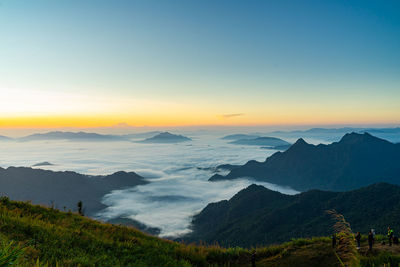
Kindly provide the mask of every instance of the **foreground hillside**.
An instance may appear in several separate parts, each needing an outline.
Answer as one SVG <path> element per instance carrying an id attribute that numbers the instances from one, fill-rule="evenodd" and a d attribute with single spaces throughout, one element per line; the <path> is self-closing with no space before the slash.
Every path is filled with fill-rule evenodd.
<path id="1" fill-rule="evenodd" d="M 146 184 L 147 182 L 144 178 L 133 172 L 125 172 L 121 171 L 109 175 L 99 176 L 90 176 L 70 171 L 57 172 L 46 170 L 23 167 L 9 167 L 5 169 L 0 167 L 0 193 L 16 200 L 27 200 L 31 201 L 35 204 L 52 205 L 60 209 L 71 210 L 75 210 L 78 201 L 83 201 L 85 213 L 90 216 L 107 207 L 101 201 L 103 196 L 111 191 L 133 186 Z"/>
<path id="2" fill-rule="evenodd" d="M 334 209 L 343 214 L 352 227 L 354 231 L 359 231 L 365 234 L 373 227 L 379 233 L 385 233 L 387 227 L 390 226 L 400 232 L 400 186 L 383 183 L 379 183 L 356 190 L 345 192 L 334 192 L 314 190 L 291 196 L 272 191 L 262 186 L 252 185 L 242 190 L 229 200 L 222 201 L 210 204 L 194 217 L 193 224 L 193 232 L 185 238 L 188 242 L 203 241 L 208 243 L 217 242 L 222 245 L 231 245 L 249 247 L 256 245 L 263 245 L 284 242 L 294 238 L 331 235 L 332 231 L 332 220 L 324 211 Z"/>
<path id="3" fill-rule="evenodd" d="M 3 197 L 0 201 L 0 265 L 4 266 L 13 263 L 19 266 L 182 266 L 251 266 L 251 256 L 252 250 L 237 248 L 224 249 L 217 246 L 206 247 L 202 246 L 186 245 L 146 235 L 133 228 L 101 223 L 85 217 L 69 212 L 64 212 L 23 202 L 15 202 Z M 340 251 L 335 252 L 330 245 L 330 238 L 299 239 L 280 245 L 256 248 L 256 266 L 340 266 L 339 260 L 337 256 Z M 381 248 L 366 256 L 358 255 L 361 266 L 372 266 L 390 262 L 398 264 L 398 246 L 391 249 Z"/>

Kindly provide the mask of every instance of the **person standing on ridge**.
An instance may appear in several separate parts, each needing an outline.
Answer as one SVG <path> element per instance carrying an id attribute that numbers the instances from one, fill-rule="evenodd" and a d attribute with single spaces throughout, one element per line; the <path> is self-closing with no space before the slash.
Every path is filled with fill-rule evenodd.
<path id="1" fill-rule="evenodd" d="M 388 228 L 388 232 L 387 234 L 388 238 L 389 246 L 392 246 L 393 236 L 394 232 L 389 226 Z"/>
<path id="2" fill-rule="evenodd" d="M 372 251 L 372 247 L 374 242 L 374 236 L 372 230 L 370 230 L 368 235 L 368 239 L 369 251 Z"/>
<path id="3" fill-rule="evenodd" d="M 336 236 L 335 232 L 332 236 L 332 248 L 335 248 L 336 246 Z"/>
<path id="4" fill-rule="evenodd" d="M 357 242 L 357 249 L 360 249 L 360 245 L 361 237 L 360 231 L 359 233 L 358 231 L 355 237 L 355 238 Z"/>
<path id="5" fill-rule="evenodd" d="M 256 251 L 254 250 L 251 256 L 251 259 L 252 267 L 255 267 L 256 265 Z"/>

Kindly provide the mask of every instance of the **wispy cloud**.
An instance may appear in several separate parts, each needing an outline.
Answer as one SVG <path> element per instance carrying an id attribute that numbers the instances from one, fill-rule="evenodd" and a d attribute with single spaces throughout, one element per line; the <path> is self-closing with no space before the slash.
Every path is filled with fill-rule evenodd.
<path id="1" fill-rule="evenodd" d="M 217 115 L 218 118 L 223 119 L 227 119 L 235 117 L 243 116 L 246 114 L 242 113 L 235 113 L 231 114 L 225 114 Z"/>

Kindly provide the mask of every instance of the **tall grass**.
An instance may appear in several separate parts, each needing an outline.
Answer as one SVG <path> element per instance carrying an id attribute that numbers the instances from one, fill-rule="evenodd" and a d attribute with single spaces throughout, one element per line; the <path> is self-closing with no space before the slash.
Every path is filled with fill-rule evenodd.
<path id="1" fill-rule="evenodd" d="M 336 210 L 327 210 L 326 212 L 331 216 L 335 223 L 334 222 L 333 228 L 336 234 L 337 242 L 335 254 L 337 255 L 338 259 L 342 266 L 359 266 L 360 264 L 357 250 L 355 244 L 354 239 L 354 235 L 351 228 L 350 224 L 346 221 L 343 215 L 338 213 Z"/>
<path id="2" fill-rule="evenodd" d="M 70 212 L 61 212 L 54 209 L 32 205 L 28 203 L 11 201 L 6 198 L 0 198 L 0 239 L 4 240 L 0 245 L 0 266 L 7 266 L 14 264 L 21 266 L 138 266 L 250 266 L 252 252 L 256 250 L 256 258 L 261 264 L 271 262 L 277 264 L 284 262 L 293 267 L 301 261 L 305 264 L 310 262 L 315 264 L 315 252 L 326 255 L 323 259 L 330 262 L 320 262 L 328 267 L 338 263 L 329 250 L 329 237 L 317 237 L 309 239 L 296 239 L 282 244 L 248 249 L 238 247 L 224 248 L 217 245 L 188 245 L 158 238 L 147 235 L 133 228 L 102 223 Z M 335 228 L 338 233 L 338 246 L 336 251 L 339 259 L 347 266 L 357 265 L 359 261 L 366 266 L 381 266 L 381 263 L 398 263 L 398 255 L 384 254 L 357 258 L 357 254 L 350 225 L 345 221 L 344 217 L 335 211 L 329 212 L 335 220 Z M 297 255 L 300 250 L 303 254 L 301 258 Z"/>
<path id="3" fill-rule="evenodd" d="M 18 245 L 15 244 L 14 241 L 8 242 L 2 241 L 0 247 L 0 266 L 7 266 L 12 265 L 18 262 L 20 258 L 24 253 L 23 249 Z"/>

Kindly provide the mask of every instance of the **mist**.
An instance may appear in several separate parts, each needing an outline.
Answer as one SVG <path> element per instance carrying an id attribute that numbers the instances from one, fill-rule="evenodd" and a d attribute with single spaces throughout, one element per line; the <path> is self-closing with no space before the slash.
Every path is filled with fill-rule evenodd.
<path id="1" fill-rule="evenodd" d="M 190 232 L 190 224 L 192 217 L 209 203 L 229 199 L 242 189 L 253 183 L 260 184 L 270 189 L 286 194 L 297 194 L 297 191 L 277 185 L 259 182 L 246 178 L 231 181 L 209 182 L 208 180 L 215 172 L 214 168 L 221 164 L 243 164 L 250 160 L 264 161 L 268 157 L 278 151 L 251 146 L 228 144 L 227 140 L 220 140 L 227 133 L 209 130 L 197 131 L 190 131 L 184 132 L 174 132 L 191 137 L 192 141 L 175 144 L 145 144 L 133 142 L 82 142 L 60 141 L 37 141 L 25 142 L 9 141 L 1 143 L 3 147 L 0 157 L 0 167 L 19 166 L 29 167 L 42 162 L 48 162 L 54 165 L 34 167 L 56 171 L 74 171 L 85 174 L 94 175 L 101 175 L 108 174 L 118 171 L 133 171 L 146 178 L 150 183 L 148 184 L 111 192 L 104 196 L 103 203 L 109 207 L 97 214 L 96 218 L 103 220 L 108 220 L 120 217 L 133 219 L 146 225 L 161 229 L 160 236 L 167 237 L 175 237 Z M 313 135 L 309 137 L 292 135 L 282 133 L 273 136 L 280 137 L 292 143 L 299 137 L 305 137 L 306 141 L 315 144 L 328 142 L 326 136 Z M 339 139 L 340 135 L 330 135 L 329 139 L 334 141 Z M 228 132 L 231 134 L 240 132 Z"/>

